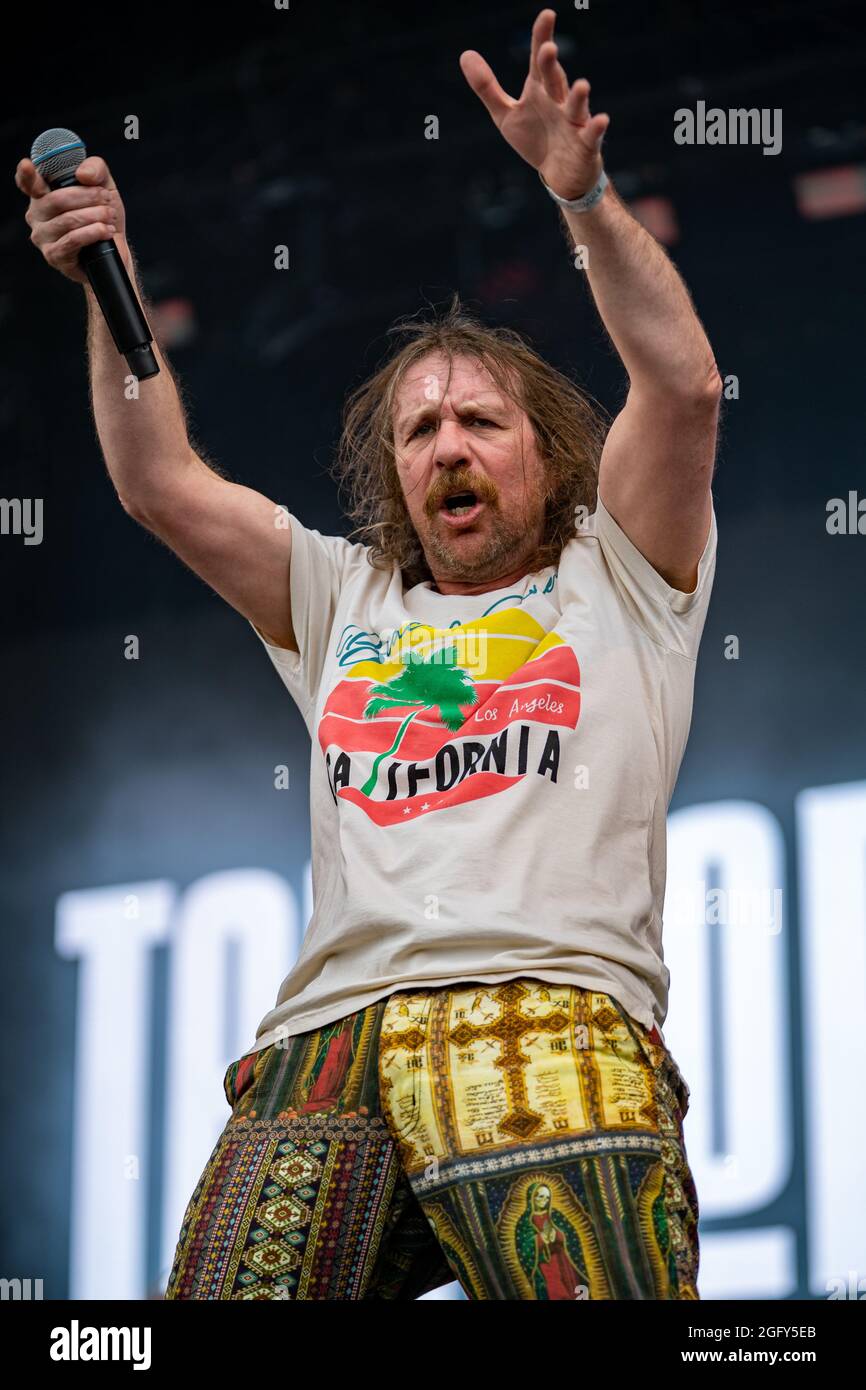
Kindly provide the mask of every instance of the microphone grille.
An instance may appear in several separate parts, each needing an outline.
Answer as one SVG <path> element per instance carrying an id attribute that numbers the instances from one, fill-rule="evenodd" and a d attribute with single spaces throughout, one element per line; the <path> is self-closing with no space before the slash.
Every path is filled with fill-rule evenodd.
<path id="1" fill-rule="evenodd" d="M 55 179 L 72 174 L 86 156 L 86 148 L 80 137 L 74 132 L 65 128 L 53 128 L 43 132 L 34 140 L 31 150 L 31 158 L 40 174 L 49 184 Z"/>

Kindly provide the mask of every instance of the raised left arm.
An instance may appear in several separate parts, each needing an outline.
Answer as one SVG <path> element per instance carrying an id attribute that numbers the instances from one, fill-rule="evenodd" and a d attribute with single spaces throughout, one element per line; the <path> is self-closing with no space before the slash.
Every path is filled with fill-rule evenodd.
<path id="1" fill-rule="evenodd" d="M 599 471 L 599 494 L 605 507 L 643 555 L 672 587 L 691 592 L 697 583 L 699 560 L 709 535 L 721 381 L 710 346 L 682 280 L 660 244 L 633 218 L 610 183 L 590 212 L 561 211 L 576 244 L 586 248 L 585 270 L 598 311 L 630 378 L 628 396 L 605 441 Z M 594 188 L 602 169 L 601 143 L 610 120 L 606 114 L 590 115 L 588 82 L 582 78 L 569 86 L 552 38 L 556 12 L 541 10 L 533 26 L 529 72 L 519 100 L 506 95 L 486 61 L 472 49 L 460 55 L 464 76 L 487 108 L 501 134 L 541 175 L 552 191 L 571 201 Z"/>
<path id="2" fill-rule="evenodd" d="M 653 567 L 674 587 L 691 593 L 697 583 L 698 563 L 709 535 L 718 420 L 722 385 L 711 348 L 682 279 L 660 245 L 631 215 L 609 183 L 596 207 L 587 213 L 561 212 L 577 245 L 586 247 L 586 273 L 600 315 L 630 378 L 626 402 L 609 430 L 601 456 L 598 487 L 602 503 Z"/>

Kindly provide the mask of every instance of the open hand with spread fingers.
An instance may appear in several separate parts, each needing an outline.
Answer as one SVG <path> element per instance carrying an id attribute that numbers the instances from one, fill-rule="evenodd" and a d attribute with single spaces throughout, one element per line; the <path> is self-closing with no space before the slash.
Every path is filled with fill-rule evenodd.
<path id="1" fill-rule="evenodd" d="M 594 188 L 602 172 L 601 143 L 610 121 L 608 114 L 590 115 L 589 104 L 590 83 L 583 77 L 569 85 L 552 37 L 556 18 L 555 10 L 543 9 L 533 23 L 529 69 L 519 100 L 505 93 L 488 63 L 476 50 L 465 50 L 460 56 L 460 66 L 467 81 L 486 107 L 499 131 L 512 147 L 539 172 L 553 192 L 569 200 L 580 198 Z"/>

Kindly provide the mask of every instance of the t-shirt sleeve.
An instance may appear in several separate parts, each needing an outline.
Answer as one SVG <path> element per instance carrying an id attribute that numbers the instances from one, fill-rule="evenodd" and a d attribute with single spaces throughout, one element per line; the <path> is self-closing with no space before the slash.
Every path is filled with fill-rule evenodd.
<path id="1" fill-rule="evenodd" d="M 292 535 L 290 567 L 290 596 L 292 624 L 299 648 L 298 652 L 271 644 L 252 621 L 253 630 L 261 640 L 274 666 L 307 720 L 315 702 L 323 672 L 338 600 L 349 566 L 364 559 L 366 548 L 340 537 L 324 535 L 303 525 L 293 513 L 288 513 Z"/>
<path id="2" fill-rule="evenodd" d="M 608 511 L 598 495 L 594 516 L 596 536 L 619 595 L 634 620 L 655 641 L 669 650 L 696 659 L 711 593 L 715 570 L 717 539 L 717 523 L 714 506 L 711 515 L 710 529 L 698 567 L 698 577 L 695 589 L 688 593 L 669 585 L 638 549 Z"/>

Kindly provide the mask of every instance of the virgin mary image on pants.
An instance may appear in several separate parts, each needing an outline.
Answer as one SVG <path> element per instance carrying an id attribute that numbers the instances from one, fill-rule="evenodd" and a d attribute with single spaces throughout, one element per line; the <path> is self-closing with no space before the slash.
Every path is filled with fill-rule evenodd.
<path id="1" fill-rule="evenodd" d="M 311 1070 L 307 1098 L 302 1108 L 303 1112 L 308 1112 L 335 1109 L 339 1104 L 347 1071 L 354 1057 L 355 1048 L 354 1025 L 363 1022 L 359 1016 L 339 1020 L 321 1029 L 319 1050 Z"/>
<path id="2" fill-rule="evenodd" d="M 517 1224 L 516 1237 L 518 1254 L 522 1267 L 533 1284 L 536 1298 L 540 1300 L 574 1300 L 578 1295 L 578 1287 L 587 1284 L 570 1252 L 579 1255 L 580 1247 L 578 1236 L 565 1217 L 553 1208 L 551 1188 L 541 1180 L 530 1184 L 527 1193 L 526 1207 Z"/>

